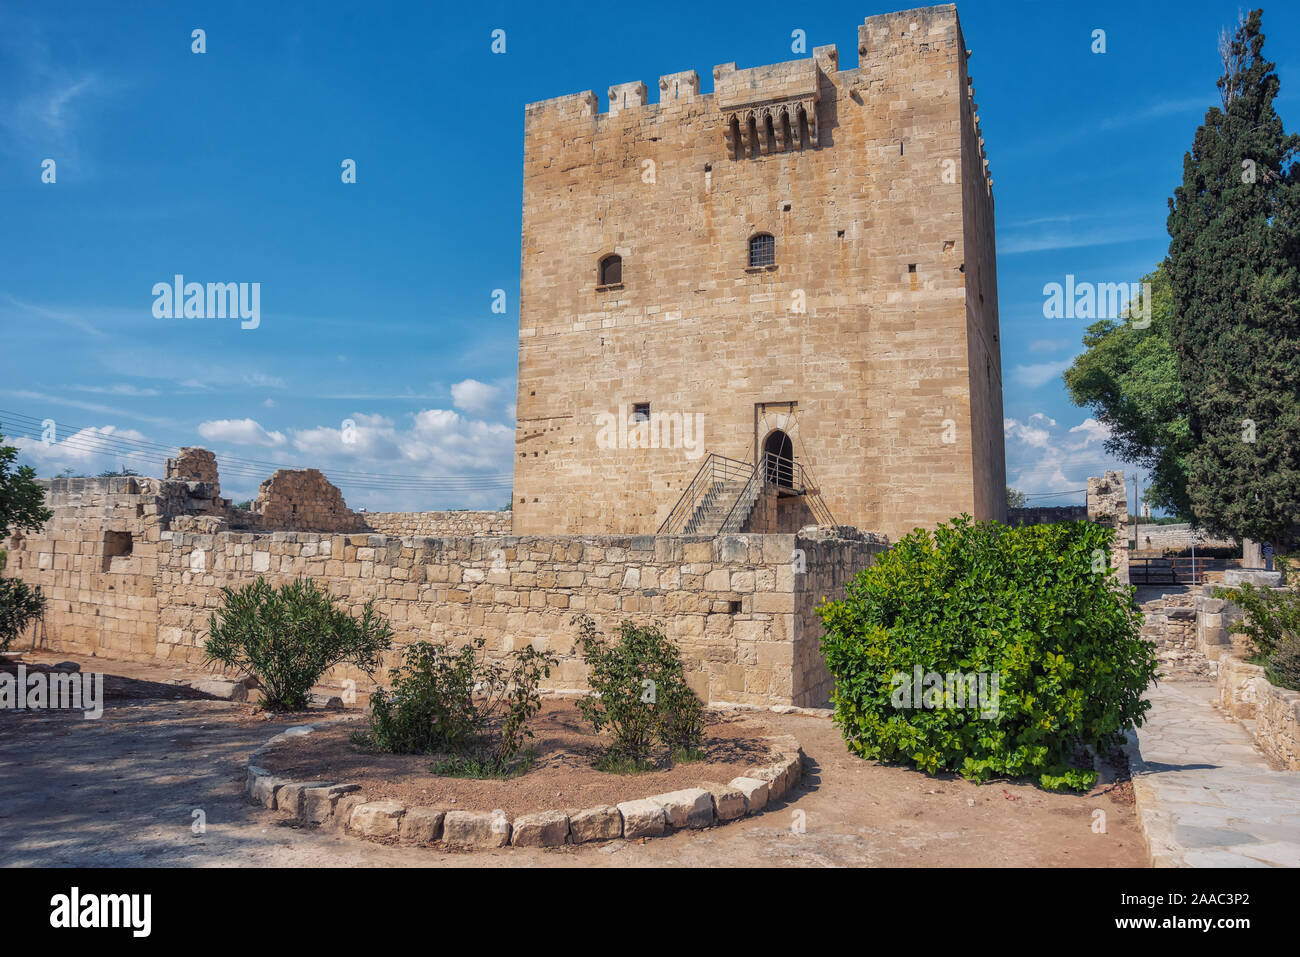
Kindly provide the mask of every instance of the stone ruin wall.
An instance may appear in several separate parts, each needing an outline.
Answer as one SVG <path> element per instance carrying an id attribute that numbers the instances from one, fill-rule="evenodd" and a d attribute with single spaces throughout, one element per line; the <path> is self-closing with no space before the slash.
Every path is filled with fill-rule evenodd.
<path id="1" fill-rule="evenodd" d="M 1209 584 L 1187 592 L 1161 596 L 1144 603 L 1143 637 L 1154 644 L 1160 668 L 1160 680 L 1215 682 L 1218 708 L 1228 717 L 1254 723 L 1248 726 L 1258 747 L 1275 763 L 1290 770 L 1300 770 L 1300 693 L 1279 687 L 1268 681 L 1264 668 L 1244 660 L 1255 653 L 1248 637 L 1232 629 L 1243 616 L 1243 610 L 1228 600 L 1214 596 L 1218 585 Z"/>
<path id="2" fill-rule="evenodd" d="M 1107 471 L 1102 477 L 1090 477 L 1087 482 L 1086 501 L 1088 519 L 1115 529 L 1115 535 L 1111 548 L 1111 558 L 1109 566 L 1120 583 L 1129 584 L 1128 521 L 1128 503 L 1123 471 Z"/>
<path id="3" fill-rule="evenodd" d="M 206 476 L 196 480 L 139 478 L 59 479 L 43 482 L 54 517 L 40 533 L 10 537 L 8 573 L 41 587 L 48 599 L 45 619 L 13 645 L 132 660 L 159 660 L 198 665 L 209 617 L 220 601 L 220 587 L 245 585 L 261 574 L 276 585 L 303 574 L 315 577 L 353 614 L 371 597 L 397 633 L 380 678 L 399 661 L 401 646 L 418 639 L 485 637 L 489 653 L 499 657 L 526 640 L 561 657 L 548 685 L 558 688 L 585 688 L 585 668 L 576 652 L 574 614 L 587 612 L 607 634 L 624 618 L 658 624 L 681 648 L 692 685 L 705 700 L 758 704 L 825 705 L 830 681 L 819 653 L 821 625 L 813 609 L 888 546 L 885 540 L 844 529 L 839 533 L 743 535 L 706 539 L 656 537 L 463 535 L 456 538 L 231 529 L 217 483 Z M 454 523 L 505 523 L 508 513 L 435 513 Z M 363 675 L 340 668 L 327 681 L 355 680 L 363 693 L 373 686 Z M 432 518 L 422 524 L 436 529 L 445 519 Z"/>
<path id="4" fill-rule="evenodd" d="M 377 533 L 401 537 L 414 536 L 508 535 L 512 532 L 513 511 L 490 511 L 464 510 L 459 511 L 401 512 L 364 512 L 361 516 L 370 530 Z"/>

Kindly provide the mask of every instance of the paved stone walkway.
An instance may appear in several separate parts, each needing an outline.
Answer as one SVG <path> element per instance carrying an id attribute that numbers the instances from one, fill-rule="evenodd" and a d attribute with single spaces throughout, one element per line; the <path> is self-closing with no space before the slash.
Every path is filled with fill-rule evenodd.
<path id="1" fill-rule="evenodd" d="M 1212 684 L 1164 682 L 1148 691 L 1153 705 L 1146 724 L 1130 737 L 1130 757 L 1139 814 L 1146 833 L 1153 865 L 1159 867 L 1300 867 L 1300 772 L 1273 771 L 1242 723 L 1227 719 L 1212 705 L 1217 693 Z"/>

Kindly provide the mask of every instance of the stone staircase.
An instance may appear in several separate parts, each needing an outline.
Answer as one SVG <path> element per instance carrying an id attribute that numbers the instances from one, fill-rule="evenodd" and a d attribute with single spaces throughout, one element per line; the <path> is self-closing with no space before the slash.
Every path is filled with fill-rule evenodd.
<path id="1" fill-rule="evenodd" d="M 739 498 L 749 487 L 758 484 L 742 478 L 730 478 L 713 482 L 687 521 L 684 532 L 688 535 L 705 535 L 714 536 L 723 531 L 723 524 L 731 513 Z M 749 508 L 744 510 L 743 518 L 747 519 L 757 494 L 750 496 Z M 736 524 L 733 516 L 732 526 Z"/>

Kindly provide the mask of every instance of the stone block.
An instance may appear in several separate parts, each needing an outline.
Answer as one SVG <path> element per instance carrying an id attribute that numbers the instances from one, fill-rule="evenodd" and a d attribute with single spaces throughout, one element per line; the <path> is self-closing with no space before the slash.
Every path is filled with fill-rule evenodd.
<path id="1" fill-rule="evenodd" d="M 752 777 L 742 776 L 733 779 L 729 785 L 739 791 L 744 797 L 747 814 L 755 814 L 763 810 L 769 800 L 769 785 L 767 781 Z"/>
<path id="2" fill-rule="evenodd" d="M 617 809 L 623 818 L 623 836 L 627 839 L 632 839 L 662 835 L 667 827 L 664 808 L 653 800 L 643 799 L 618 804 Z"/>
<path id="3" fill-rule="evenodd" d="M 516 846 L 534 846 L 547 847 L 563 845 L 569 837 L 570 820 L 567 814 L 557 811 L 541 811 L 520 816 L 513 821 L 510 843 Z"/>
<path id="4" fill-rule="evenodd" d="M 354 831 L 365 836 L 383 838 L 396 838 L 399 834 L 401 820 L 407 809 L 402 803 L 393 801 L 377 801 L 358 805 L 351 811 L 350 828 Z"/>
<path id="5" fill-rule="evenodd" d="M 623 835 L 623 819 L 617 807 L 603 805 L 575 812 L 571 812 L 569 816 L 571 842 L 576 844 L 585 842 L 616 839 Z"/>
<path id="6" fill-rule="evenodd" d="M 712 797 L 716 819 L 720 822 L 725 822 L 744 816 L 747 810 L 745 795 L 738 789 L 729 785 L 715 782 L 706 782 L 702 786 Z"/>
<path id="7" fill-rule="evenodd" d="M 442 835 L 444 816 L 444 811 L 422 806 L 414 806 L 408 808 L 400 823 L 399 836 L 402 843 L 416 843 L 425 844 L 437 841 Z"/>
<path id="8" fill-rule="evenodd" d="M 502 811 L 487 812 L 449 811 L 443 817 L 443 843 L 469 847 L 503 847 L 509 845 L 511 830 L 509 820 Z"/>
<path id="9" fill-rule="evenodd" d="M 653 796 L 648 799 L 663 808 L 667 824 L 674 828 L 701 828 L 710 826 L 713 822 L 713 799 L 708 791 L 699 787 L 684 789 Z"/>

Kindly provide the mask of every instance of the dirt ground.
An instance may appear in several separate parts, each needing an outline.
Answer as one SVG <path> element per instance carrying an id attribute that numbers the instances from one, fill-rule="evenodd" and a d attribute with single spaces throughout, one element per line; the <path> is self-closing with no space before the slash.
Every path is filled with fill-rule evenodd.
<path id="1" fill-rule="evenodd" d="M 358 784 L 370 800 L 392 799 L 405 804 L 469 810 L 503 810 L 510 816 L 554 808 L 574 810 L 638 799 L 710 781 L 727 782 L 751 769 L 774 761 L 777 753 L 762 737 L 778 733 L 754 716 L 737 717 L 709 716 L 700 760 L 639 774 L 614 774 L 593 769 L 592 763 L 603 751 L 604 739 L 593 735 L 572 699 L 547 700 L 530 724 L 536 735 L 528 744 L 536 750 L 536 762 L 530 771 L 511 780 L 477 780 L 433 775 L 430 755 L 369 754 L 349 742 L 353 731 L 365 725 L 357 720 L 277 744 L 258 763 L 276 776 L 292 780 Z"/>
<path id="2" fill-rule="evenodd" d="M 820 718 L 767 714 L 762 719 L 776 731 L 797 736 L 808 758 L 803 783 L 765 814 L 703 831 L 685 831 L 641 844 L 621 841 L 555 849 L 512 848 L 472 853 L 377 845 L 335 831 L 282 825 L 272 813 L 248 804 L 243 791 L 246 756 L 278 731 L 303 719 L 270 719 L 243 705 L 209 699 L 175 698 L 174 672 L 143 665 L 67 656 L 29 655 L 27 661 L 77 660 L 85 671 L 103 671 L 130 681 L 130 694 L 109 697 L 102 719 L 85 721 L 80 712 L 0 710 L 0 864 L 7 866 L 583 866 L 1080 866 L 1143 867 L 1149 862 L 1125 788 L 1087 795 L 1051 794 L 1024 782 L 980 785 L 867 762 L 849 755 L 832 723 Z"/>

